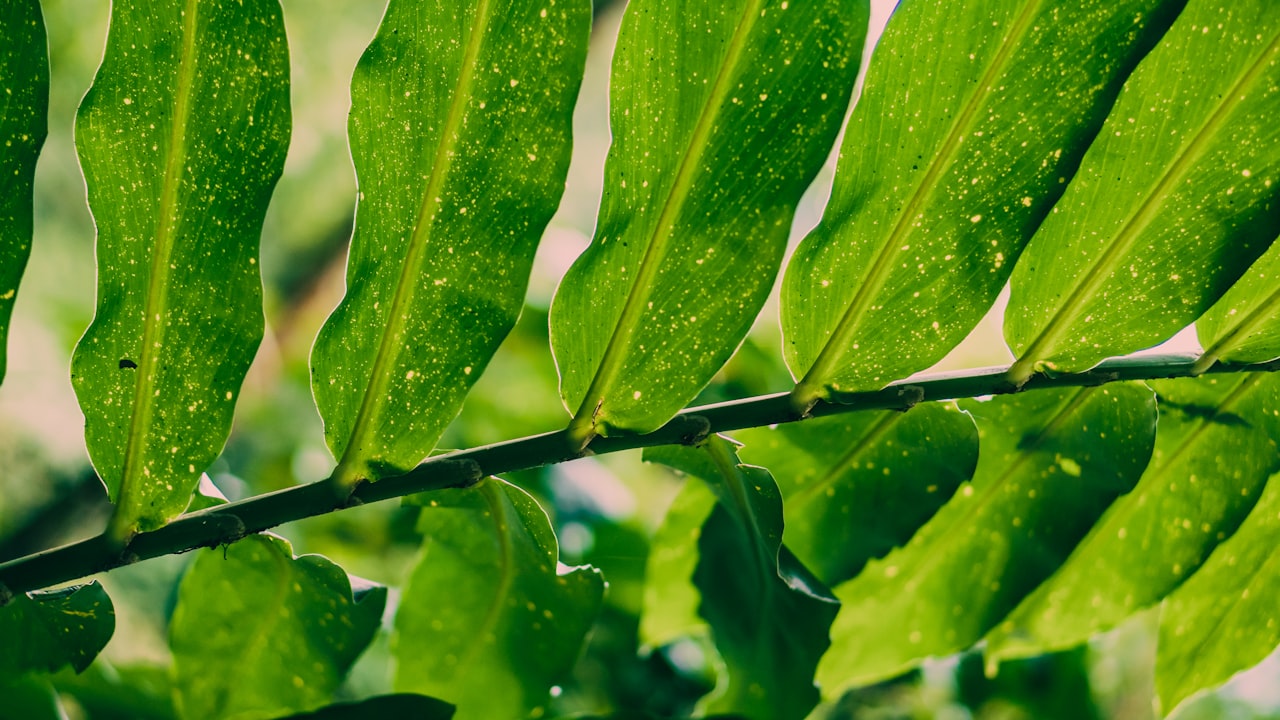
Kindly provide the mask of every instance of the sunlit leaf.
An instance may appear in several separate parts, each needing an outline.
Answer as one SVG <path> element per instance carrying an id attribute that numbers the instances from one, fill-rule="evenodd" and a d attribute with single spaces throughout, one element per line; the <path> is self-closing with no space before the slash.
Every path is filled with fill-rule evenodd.
<path id="1" fill-rule="evenodd" d="M 705 482 L 686 482 L 672 502 L 652 539 L 646 563 L 643 604 L 639 628 L 640 641 L 650 648 L 666 645 L 683 637 L 709 632 L 705 622 L 697 613 L 701 597 L 692 580 L 699 561 L 698 540 L 709 517 L 716 504 L 716 496 Z M 664 463 L 663 448 L 645 452 L 646 460 Z"/>
<path id="2" fill-rule="evenodd" d="M 1152 382 L 1159 398 L 1160 416 L 1153 458 L 1135 489 L 1113 505 L 1057 572 L 1026 599 L 988 638 L 988 660 L 1030 656 L 1078 645 L 1096 633 L 1111 628 L 1130 615 L 1159 601 L 1195 572 L 1211 551 L 1240 525 L 1260 495 L 1269 477 L 1280 469 L 1280 417 L 1274 412 L 1280 405 L 1280 374 L 1239 375 Z"/>
<path id="3" fill-rule="evenodd" d="M 589 567 L 557 572 L 558 546 L 547 516 L 528 493 L 492 477 L 474 487 L 430 493 L 418 523 L 424 536 L 422 556 L 407 581 L 396 617 L 396 689 L 440 698 L 458 706 L 458 720 L 524 717 L 546 707 L 551 687 L 570 672 L 601 603 L 604 584 L 600 573 Z"/>
<path id="4" fill-rule="evenodd" d="M 1243 277 L 1207 312 L 1195 324 L 1201 345 L 1206 350 L 1198 363 L 1199 369 L 1206 369 L 1215 362 L 1234 363 L 1264 362 L 1280 357 L 1280 242 L 1274 242 L 1269 250 L 1253 264 Z"/>
<path id="5" fill-rule="evenodd" d="M 201 551 L 181 582 L 170 628 L 176 706 L 181 718 L 272 718 L 325 705 L 359 654 L 367 647 L 379 625 L 386 600 L 386 588 L 362 582 L 355 584 L 337 565 L 318 555 L 293 556 L 289 542 L 271 535 L 253 535 L 226 547 Z"/>
<path id="6" fill-rule="evenodd" d="M 904 547 L 868 564 L 860 576 L 835 588 L 843 606 L 831 630 L 832 646 L 817 670 L 824 695 L 835 696 L 848 687 L 892 677 L 932 656 L 951 654 L 974 644 L 1058 567 L 1112 501 L 1133 487 L 1148 462 L 1154 440 L 1156 415 L 1154 394 L 1140 383 L 1078 389 L 1052 390 L 960 403 L 977 421 L 982 445 L 976 475 Z"/>
<path id="7" fill-rule="evenodd" d="M 1004 333 L 1018 360 L 1009 377 L 1020 384 L 1037 371 L 1081 371 L 1105 359 L 1158 344 L 1193 322 L 1216 301 L 1280 233 L 1280 107 L 1280 5 L 1272 0 L 1192 0 L 1164 39 L 1133 74 L 1063 198 L 1045 222 L 1014 271 Z"/>
<path id="8" fill-rule="evenodd" d="M 0 676 L 13 676 L 29 672 L 54 672 L 68 665 L 78 672 L 84 670 L 109 641 L 115 629 L 115 613 L 110 599 L 97 581 L 90 584 L 52 591 L 17 595 L 0 609 Z"/>
<path id="9" fill-rule="evenodd" d="M 741 343 L 769 292 L 780 264 L 797 201 L 822 164 L 838 131 L 858 67 L 868 16 L 867 1 L 787 2 L 780 0 L 677 1 L 635 0 L 628 4 L 615 50 L 610 101 L 613 144 L 605 168 L 605 193 L 594 240 L 560 284 L 551 309 L 551 339 L 561 377 L 561 394 L 574 416 L 572 427 L 576 442 L 619 431 L 647 432 L 660 426 L 696 395 Z"/>
<path id="10" fill-rule="evenodd" d="M 965 0 L 904 3 L 893 15 L 871 61 L 866 86 L 849 122 L 830 203 L 818 228 L 802 242 L 788 266 L 781 300 L 787 364 L 800 381 L 795 400 L 802 406 L 849 391 L 877 389 L 932 365 L 962 340 L 990 308 L 1024 246 L 1059 197 L 1104 118 L 1126 76 L 1166 29 L 1186 0 L 1101 0 L 1044 2 Z"/>
<path id="11" fill-rule="evenodd" d="M 236 394 L 263 333 L 261 281 L 257 260 L 259 237 L 270 194 L 282 170 L 290 131 L 288 48 L 278 0 L 246 0 L 237 4 L 204 0 L 118 0 L 112 3 L 111 29 L 101 67 L 77 115 L 76 139 L 97 229 L 98 295 L 95 319 L 78 344 L 72 364 L 73 384 L 86 419 L 85 435 L 91 459 L 118 507 L 111 532 L 119 537 L 158 526 L 185 510 L 201 473 L 218 454 L 229 432 Z"/>
<path id="12" fill-rule="evenodd" d="M 1158 698 L 1165 711 L 1171 711 L 1195 692 L 1222 684 L 1233 675 L 1262 661 L 1280 644 L 1280 556 L 1275 549 L 1280 546 L 1280 475 L 1272 476 L 1259 501 L 1235 534 L 1215 550 L 1203 567 L 1166 600 L 1161 616 L 1155 681 Z"/>
<path id="13" fill-rule="evenodd" d="M 4 378 L 7 362 L 6 350 L 9 321 L 19 283 L 29 254 L 33 228 L 33 184 L 36 161 L 47 133 L 49 74 L 46 34 L 38 0 L 10 0 L 0 5 L 0 88 L 4 101 L 0 106 L 0 382 Z"/>
<path id="14" fill-rule="evenodd" d="M 978 459 L 978 435 L 972 419 L 950 404 L 928 403 L 906 412 L 856 413 L 734 433 L 745 444 L 740 453 L 744 461 L 769 468 L 784 495 L 785 545 L 824 582 L 833 586 L 857 575 L 869 559 L 881 557 L 903 544 L 951 497 L 960 484 L 971 478 Z"/>
<path id="15" fill-rule="evenodd" d="M 570 153 L 572 109 L 583 73 L 591 14 L 589 0 L 536 3 L 496 0 L 453 3 L 392 0 L 378 33 L 354 72 L 349 131 L 361 194 L 347 272 L 347 295 L 320 332 L 312 356 L 312 384 L 329 446 L 340 463 L 337 475 L 343 484 L 408 470 L 427 456 L 519 315 L 537 243 L 562 194 Z"/>

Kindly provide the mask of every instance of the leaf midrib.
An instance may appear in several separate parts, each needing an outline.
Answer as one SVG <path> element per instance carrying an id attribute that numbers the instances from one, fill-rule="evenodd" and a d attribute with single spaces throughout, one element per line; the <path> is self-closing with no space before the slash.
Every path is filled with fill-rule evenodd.
<path id="1" fill-rule="evenodd" d="M 332 476 L 333 482 L 344 488 L 354 487 L 368 471 L 362 464 L 374 456 L 365 444 L 372 441 L 373 419 L 380 409 L 391 380 L 390 369 L 399 358 L 406 327 L 406 309 L 411 304 L 439 209 L 433 214 L 431 209 L 449 175 L 458 142 L 465 109 L 471 97 L 477 71 L 477 59 L 486 36 L 493 4 L 492 0 L 480 0 L 462 60 L 462 71 L 447 113 L 446 120 L 436 151 L 427 185 L 421 200 L 412 234 L 388 313 L 389 320 L 382 334 L 368 382 L 342 456 Z"/>
<path id="2" fill-rule="evenodd" d="M 747 39 L 759 16 L 763 0 L 748 0 L 736 27 L 712 88 L 678 168 L 676 177 L 664 201 L 662 210 L 646 245 L 646 249 L 616 325 L 593 378 L 569 426 L 569 438 L 584 447 L 597 432 L 596 421 L 607 393 L 621 371 L 627 350 L 643 316 L 647 299 L 659 272 L 674 230 L 674 225 L 690 195 L 693 179 L 699 168 L 721 110 L 730 92 L 730 86 L 746 45 Z"/>

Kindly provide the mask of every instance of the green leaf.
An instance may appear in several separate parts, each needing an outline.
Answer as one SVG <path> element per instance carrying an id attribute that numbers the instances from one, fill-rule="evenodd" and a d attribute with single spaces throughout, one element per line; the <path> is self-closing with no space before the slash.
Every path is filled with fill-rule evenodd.
<path id="1" fill-rule="evenodd" d="M 471 488 L 432 492 L 418 523 L 424 537 L 422 557 L 407 581 L 395 620 L 396 690 L 439 697 L 458 706 L 458 720 L 521 717 L 545 708 L 551 686 L 569 674 L 601 604 L 604 582 L 593 568 L 580 568 L 561 574 L 557 570 L 558 545 L 547 516 L 529 494 L 501 480 L 492 477 Z"/>
<path id="2" fill-rule="evenodd" d="M 1216 362 L 1233 363 L 1265 362 L 1280 357 L 1280 242 L 1274 242 L 1271 247 L 1226 294 L 1197 321 L 1196 328 L 1204 353 L 1197 363 L 1198 369 L 1205 370 Z"/>
<path id="3" fill-rule="evenodd" d="M 1215 550 L 1203 567 L 1166 600 L 1161 613 L 1155 684 L 1160 703 L 1168 713 L 1196 692 L 1222 684 L 1234 674 L 1264 660 L 1280 643 L 1280 555 L 1275 551 L 1280 544 L 1280 475 L 1272 476 L 1260 500 L 1235 534 Z"/>
<path id="4" fill-rule="evenodd" d="M 1247 0 L 1224 4 L 1215 0 L 1192 0 L 1164 39 L 1132 75 L 1070 187 L 1028 247 L 1012 276 L 1012 294 L 1005 321 L 1005 335 L 1018 358 L 1009 377 L 1020 384 L 1037 371 L 1082 371 L 1105 359 L 1158 344 L 1190 324 L 1214 303 L 1280 233 L 1280 89 L 1280 5 L 1271 0 Z"/>
<path id="5" fill-rule="evenodd" d="M 46 33 L 38 0 L 9 0 L 0 6 L 0 88 L 4 99 L 0 106 L 0 382 L 5 376 L 7 337 L 10 318 L 18 287 L 30 250 L 33 228 L 33 184 L 36 161 L 47 134 L 49 75 Z"/>
<path id="6" fill-rule="evenodd" d="M 785 544 L 824 582 L 833 586 L 857 575 L 869 559 L 878 558 L 903 545 L 953 494 L 959 486 L 971 478 L 978 461 L 978 434 L 972 419 L 952 404 L 927 403 L 903 413 L 895 411 L 839 415 L 779 426 L 775 429 L 759 428 L 734 433 L 745 445 L 740 454 L 745 461 L 771 469 L 784 496 Z"/>
<path id="7" fill-rule="evenodd" d="M 1151 455 L 1157 412 L 1153 392 L 1138 383 L 1077 389 L 1051 390 L 960 403 L 977 420 L 982 446 L 975 477 L 901 549 L 868 564 L 861 575 L 835 589 L 843 605 L 832 629 L 832 646 L 817 670 L 824 696 L 835 697 L 846 688 L 892 677 L 932 656 L 949 654 L 969 647 L 1006 616 L 1029 592 L 1055 571 L 1110 503 L 1136 483 Z"/>
<path id="8" fill-rule="evenodd" d="M 201 551 L 180 584 L 170 630 L 176 704 L 181 718 L 268 718 L 316 708 L 329 702 L 343 677 L 377 631 L 386 601 L 386 588 L 365 583 L 355 584 L 336 564 L 316 554 L 294 558 L 289 542 L 272 535 L 253 535 L 224 548 Z"/>
<path id="9" fill-rule="evenodd" d="M 236 394 L 263 333 L 258 241 L 270 194 L 282 170 L 290 131 L 288 48 L 278 0 L 213 1 L 120 0 L 112 3 L 111 28 L 102 64 L 77 116 L 76 139 L 97 229 L 98 292 L 96 317 L 77 346 L 72 365 L 73 384 L 86 420 L 85 436 L 91 459 L 118 507 L 110 532 L 118 538 L 160 526 L 186 508 L 201 473 L 219 453 L 229 432 Z"/>
<path id="10" fill-rule="evenodd" d="M 0 677 L 17 675 L 30 672 L 55 672 L 68 664 L 79 673 L 86 668 L 109 641 L 115 629 L 115 613 L 110 599 L 100 584 L 95 582 L 59 590 L 18 595 L 0 608 L 0 635 L 4 640 L 0 645 Z"/>
<path id="11" fill-rule="evenodd" d="M 454 706 L 434 698 L 410 694 L 395 694 L 373 697 L 357 702 L 330 705 L 314 712 L 294 715 L 284 720 L 365 720 L 369 718 L 403 718 L 415 720 L 450 720 L 454 715 L 455 710 Z"/>
<path id="12" fill-rule="evenodd" d="M 520 313 L 537 242 L 562 196 L 570 154 L 571 117 L 585 62 L 591 15 L 588 0 L 536 3 L 502 0 L 456 3 L 391 0 L 377 35 L 355 69 L 349 134 L 361 192 L 347 273 L 348 293 L 321 330 L 312 354 L 312 383 L 330 449 L 340 461 L 335 476 L 343 484 L 407 471 L 428 455 Z"/>
<path id="13" fill-rule="evenodd" d="M 1019 0 L 904 3 L 893 15 L 871 61 L 866 84 L 847 129 L 830 203 L 818 228 L 801 242 L 788 267 L 781 296 L 786 362 L 800 382 L 792 397 L 802 407 L 852 391 L 876 389 L 933 365 L 969 333 L 996 299 L 1022 249 L 1060 196 L 1130 71 L 1167 28 L 1186 0 L 1089 0 L 1085 2 L 1027 2 Z"/>
<path id="14" fill-rule="evenodd" d="M 1152 460 L 1135 489 L 1112 506 L 1053 577 L 1040 586 L 987 638 L 989 663 L 1073 647 L 1165 597 L 1194 572 L 1219 543 L 1234 532 L 1257 501 L 1269 476 L 1280 470 L 1276 437 L 1280 437 L 1280 374 L 1243 374 L 1154 382 L 1161 412 Z"/>
<path id="15" fill-rule="evenodd" d="M 650 551 L 646 560 L 643 605 L 638 632 L 641 643 L 650 648 L 662 647 L 684 637 L 707 633 L 709 629 L 698 613 L 701 595 L 693 583 L 693 577 L 699 562 L 698 540 L 708 519 L 716 505 L 716 496 L 705 482 L 686 482 L 672 502 L 650 543 Z M 669 463 L 665 447 L 645 450 L 645 461 Z"/>
<path id="16" fill-rule="evenodd" d="M 719 500 L 700 531 L 697 544 L 699 560 L 692 579 L 702 599 L 698 611 L 707 622 L 727 673 L 714 693 L 699 704 L 703 712 L 731 712 L 749 718 L 771 719 L 804 718 L 820 699 L 813 681 L 814 669 L 828 645 L 827 632 L 838 605 L 827 589 L 782 545 L 783 528 L 782 497 L 768 470 L 739 463 L 731 440 L 713 435 L 700 450 L 676 446 L 657 448 L 648 454 L 652 460 L 669 465 L 705 481 Z"/>
<path id="17" fill-rule="evenodd" d="M 786 3 L 782 0 L 731 0 L 726 2 L 635 0 L 627 6 L 614 55 L 610 102 L 613 143 L 605 168 L 605 193 L 594 240 L 561 282 L 551 309 L 551 341 L 561 376 L 561 394 L 573 414 L 572 437 L 583 445 L 594 435 L 650 431 L 662 425 L 700 391 L 741 343 L 769 292 L 780 264 L 797 201 L 825 160 L 839 127 L 857 71 L 868 19 L 867 0 Z"/>

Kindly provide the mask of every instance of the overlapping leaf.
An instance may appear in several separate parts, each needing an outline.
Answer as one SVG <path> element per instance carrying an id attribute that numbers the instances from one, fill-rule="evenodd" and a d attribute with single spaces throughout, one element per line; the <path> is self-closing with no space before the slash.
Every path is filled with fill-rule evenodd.
<path id="1" fill-rule="evenodd" d="M 1010 377 L 1019 384 L 1037 370 L 1080 371 L 1108 358 L 1158 344 L 1193 322 L 1228 289 L 1280 233 L 1280 112 L 1280 5 L 1271 0 L 1222 3 L 1215 0 L 1192 0 L 1161 43 L 1132 75 L 1070 187 L 1035 237 L 1014 272 L 1004 333 L 1018 358 Z"/>
<path id="2" fill-rule="evenodd" d="M 83 671 L 104 647 L 113 634 L 115 626 L 115 613 L 110 599 L 97 581 L 90 584 L 47 592 L 19 594 L 0 609 L 0 676 L 12 677 L 30 672 L 55 672 L 69 665 L 77 672 Z"/>
<path id="3" fill-rule="evenodd" d="M 336 475 L 343 484 L 408 470 L 428 455 L 520 312 L 537 241 L 559 202 L 569 161 L 572 109 L 583 73 L 591 14 L 589 0 L 537 3 L 497 0 L 457 3 L 392 0 L 375 39 L 359 62 L 352 83 L 351 143 L 361 194 L 348 265 L 348 293 L 320 332 L 312 356 L 314 393 L 324 422 L 327 444 L 341 463 Z"/>
<path id="4" fill-rule="evenodd" d="M 647 647 L 654 648 L 669 644 L 683 637 L 709 632 L 705 621 L 697 614 L 701 596 L 692 580 L 700 558 L 698 540 L 708 519 L 716 505 L 716 495 L 705 482 L 686 482 L 673 500 L 651 541 L 646 563 L 642 610 L 638 632 L 640 640 Z M 667 462 L 661 451 L 651 450 L 645 453 L 646 461 Z"/>
<path id="5" fill-rule="evenodd" d="M 1136 483 L 1150 457 L 1155 431 L 1155 396 L 1143 385 L 1127 384 L 1093 388 L 1054 390 L 961 403 L 976 418 L 983 448 L 973 482 L 966 485 L 901 549 L 868 564 L 861 575 L 835 589 L 843 604 L 831 632 L 832 646 L 818 667 L 818 681 L 825 695 L 835 696 L 848 687 L 894 676 L 929 656 L 947 654 L 972 646 L 1043 580 L 1055 571 L 1110 503 Z"/>
<path id="6" fill-rule="evenodd" d="M 1216 686 L 1266 658 L 1280 643 L 1280 556 L 1275 549 L 1280 546 L 1280 474 L 1271 477 L 1259 501 L 1237 532 L 1217 549 L 1200 570 L 1167 599 L 1161 613 L 1155 684 L 1158 697 L 1165 711 L 1172 711 L 1185 699 L 1198 691 Z M 1280 408 L 1271 411 L 1280 416 Z"/>
<path id="7" fill-rule="evenodd" d="M 326 705 L 348 670 L 376 633 L 386 601 L 386 588 L 362 582 L 355 586 L 342 569 L 320 555 L 293 556 L 289 542 L 271 535 L 252 535 L 228 547 L 202 551 L 181 582 L 170 628 L 176 706 L 181 718 L 273 718 Z"/>
<path id="8" fill-rule="evenodd" d="M 594 240 L 561 282 L 551 309 L 551 341 L 561 376 L 561 394 L 574 416 L 572 427 L 576 442 L 619 431 L 645 432 L 659 427 L 697 394 L 740 344 L 770 290 L 780 262 L 797 201 L 822 164 L 837 133 L 855 77 L 868 18 L 867 0 L 841 0 L 821 3 L 774 0 L 729 0 L 725 2 L 636 0 L 628 5 L 615 50 L 610 102 L 613 143 L 605 168 L 605 195 Z"/>
<path id="9" fill-rule="evenodd" d="M 1280 417 L 1274 412 L 1280 405 L 1280 374 L 1254 374 L 1154 382 L 1161 413 L 1152 461 L 1133 491 L 1113 504 L 1059 570 L 1024 601 L 988 639 L 988 660 L 1037 655 L 1074 646 L 1158 601 L 1192 575 L 1213 549 L 1234 532 L 1258 499 L 1269 477 L 1280 469 Z"/>
<path id="10" fill-rule="evenodd" d="M 1261 256 L 1241 279 L 1207 312 L 1196 322 L 1196 330 L 1205 352 L 1197 363 L 1200 369 L 1206 369 L 1216 362 L 1233 363 L 1265 362 L 1280 357 L 1280 242 L 1274 242 L 1269 250 Z"/>
<path id="11" fill-rule="evenodd" d="M 235 398 L 263 332 L 258 240 L 271 191 L 282 170 L 290 129 L 288 49 L 278 0 L 226 3 L 207 0 L 121 0 L 112 3 L 111 28 L 102 65 L 80 108 L 76 126 L 77 144 L 97 228 L 98 293 L 96 317 L 77 346 L 72 365 L 73 384 L 86 418 L 85 436 L 91 459 L 118 506 L 112 532 L 119 537 L 157 526 L 185 509 L 201 473 L 220 451 L 229 431 Z"/>
<path id="12" fill-rule="evenodd" d="M 12 0 L 0 6 L 0 90 L 3 100 L 0 104 L 0 381 L 4 379 L 7 363 L 7 338 L 10 318 L 18 287 L 29 254 L 33 228 L 33 184 L 36 161 L 47 133 L 49 74 L 46 34 L 38 0 Z"/>
<path id="13" fill-rule="evenodd" d="M 745 444 L 740 454 L 745 461 L 771 469 L 784 497 L 785 543 L 821 580 L 833 586 L 857 575 L 869 559 L 881 557 L 905 543 L 972 475 L 978 459 L 978 435 L 972 419 L 949 404 L 926 403 L 907 412 L 856 413 L 734 433 Z"/>
<path id="14" fill-rule="evenodd" d="M 820 226 L 802 242 L 789 264 L 781 296 L 786 362 L 800 383 L 794 394 L 799 407 L 849 391 L 876 389 L 934 364 L 965 337 L 996 299 L 1022 249 L 1061 194 L 1129 72 L 1166 29 L 1186 0 L 1109 0 L 1029 2 L 1019 0 L 906 3 L 895 12 L 872 58 L 865 88 L 847 128 L 832 196 Z"/>
<path id="15" fill-rule="evenodd" d="M 493 477 L 474 487 L 432 493 L 418 523 L 424 537 L 423 552 L 405 587 L 396 616 L 396 690 L 438 697 L 456 705 L 458 720 L 525 717 L 545 707 L 551 687 L 569 673 L 601 604 L 604 582 L 592 567 L 557 573 L 558 546 L 547 516 L 528 493 Z"/>

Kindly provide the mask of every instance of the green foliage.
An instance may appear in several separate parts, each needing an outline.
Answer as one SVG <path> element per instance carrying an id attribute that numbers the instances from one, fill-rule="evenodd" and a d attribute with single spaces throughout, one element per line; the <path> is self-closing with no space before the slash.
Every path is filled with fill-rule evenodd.
<path id="1" fill-rule="evenodd" d="M 0 650 L 0 677 L 12 677 L 34 672 L 54 672 L 68 665 L 79 671 L 84 670 L 110 639 L 115 627 L 114 610 L 110 599 L 100 584 L 95 582 L 86 585 L 72 587 L 61 590 L 20 595 L 0 608 L 0 637 L 5 638 Z"/>

